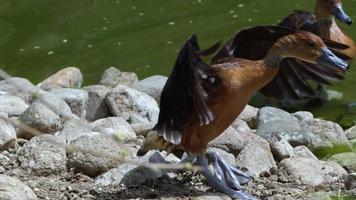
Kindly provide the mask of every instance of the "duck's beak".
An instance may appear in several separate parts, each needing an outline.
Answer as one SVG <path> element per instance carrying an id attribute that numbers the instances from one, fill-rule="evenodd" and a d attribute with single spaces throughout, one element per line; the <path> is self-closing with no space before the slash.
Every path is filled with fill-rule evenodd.
<path id="1" fill-rule="evenodd" d="M 347 69 L 348 69 L 348 63 L 347 63 L 338 57 L 327 48 L 326 47 L 322 49 L 322 53 L 318 59 L 315 61 L 321 65 L 325 65 L 333 67 L 337 67 L 344 71 Z"/>
<path id="2" fill-rule="evenodd" d="M 352 24 L 352 20 L 345 12 L 342 7 L 342 4 L 340 3 L 336 5 L 333 12 L 334 15 L 338 20 L 347 24 L 350 25 Z"/>

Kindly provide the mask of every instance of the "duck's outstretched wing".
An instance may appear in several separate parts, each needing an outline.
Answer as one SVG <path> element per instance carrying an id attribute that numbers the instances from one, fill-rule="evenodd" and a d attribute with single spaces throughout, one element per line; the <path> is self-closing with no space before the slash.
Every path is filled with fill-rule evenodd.
<path id="1" fill-rule="evenodd" d="M 317 21 L 315 15 L 307 11 L 295 10 L 293 13 L 283 19 L 278 25 L 281 26 L 289 28 L 293 30 L 299 30 L 308 31 L 318 35 L 318 30 Z"/>
<path id="2" fill-rule="evenodd" d="M 163 89 L 160 102 L 160 110 L 158 122 L 154 128 L 165 140 L 173 144 L 179 144 L 181 141 L 182 132 L 191 117 L 196 115 L 199 119 L 201 125 L 206 125 L 213 121 L 214 117 L 212 112 L 209 108 L 207 102 L 211 93 L 220 83 L 220 78 L 215 73 L 213 69 L 200 58 L 203 56 L 215 53 L 221 43 L 218 43 L 205 51 L 201 51 L 197 41 L 197 37 L 193 34 L 185 43 L 179 53 L 172 72 L 167 81 Z"/>
<path id="3" fill-rule="evenodd" d="M 268 98 L 273 98 L 285 103 L 292 103 L 293 101 L 310 98 L 314 98 L 318 97 L 318 94 L 309 82 L 310 81 L 316 82 L 316 83 L 329 84 L 331 80 L 342 80 L 343 76 L 342 73 L 338 67 L 323 66 L 316 64 L 312 64 L 292 58 L 285 58 L 280 64 L 280 70 L 273 81 L 272 81 L 259 91 Z M 297 32 L 298 31 L 278 26 L 258 26 L 245 29 L 236 34 L 234 38 L 225 44 L 213 59 L 213 63 L 223 62 L 223 58 L 230 57 L 235 57 L 253 60 L 259 60 L 265 58 L 269 50 L 277 40 L 284 36 Z M 348 46 L 327 40 L 324 40 L 325 44 L 332 49 L 343 49 L 348 48 Z"/>

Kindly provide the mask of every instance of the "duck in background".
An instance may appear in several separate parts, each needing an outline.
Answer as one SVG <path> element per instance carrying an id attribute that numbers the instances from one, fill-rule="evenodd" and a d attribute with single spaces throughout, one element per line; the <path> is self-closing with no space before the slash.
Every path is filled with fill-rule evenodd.
<path id="1" fill-rule="evenodd" d="M 288 58 L 281 61 L 281 68 L 275 78 L 268 84 L 259 91 L 267 98 L 269 103 L 276 103 L 285 107 L 292 107 L 298 105 L 303 105 L 307 103 L 314 102 L 321 103 L 329 96 L 326 94 L 325 85 L 331 85 L 331 81 L 336 81 L 344 79 L 342 75 L 333 73 L 332 71 L 321 76 L 316 70 L 328 71 L 330 68 L 317 64 L 312 64 L 293 58 Z M 284 19 L 279 25 L 294 30 L 308 31 L 313 33 L 324 39 L 328 40 L 327 45 L 330 50 L 339 57 L 346 61 L 350 62 L 356 55 L 356 47 L 353 40 L 342 31 L 335 22 L 334 17 L 342 22 L 351 25 L 353 20 L 344 12 L 342 5 L 341 0 L 316 0 L 315 15 L 306 11 L 296 11 Z M 213 63 L 225 57 L 238 57 L 253 60 L 260 59 L 265 55 L 271 44 L 257 44 L 253 46 L 249 45 L 255 39 L 247 35 L 243 36 L 239 35 L 240 38 L 235 37 L 228 42 L 217 54 L 213 59 Z M 316 82 L 317 87 L 311 85 L 308 81 Z M 335 43 L 340 43 L 335 48 Z"/>
<path id="2" fill-rule="evenodd" d="M 243 39 L 246 35 L 254 39 L 250 45 L 256 45 L 270 44 L 263 57 L 258 60 L 251 60 L 233 57 L 221 59 L 212 65 L 206 64 L 201 57 L 215 52 L 217 45 L 205 51 L 200 50 L 196 36 L 191 36 L 183 46 L 178 55 L 173 70 L 166 83 L 161 95 L 159 119 L 152 131 L 147 134 L 144 144 L 137 153 L 140 157 L 151 150 L 164 150 L 169 153 L 177 149 L 186 152 L 184 162 L 192 162 L 201 168 L 200 172 L 214 189 L 223 192 L 231 197 L 246 200 L 257 199 L 242 189 L 241 185 L 251 180 L 251 176 L 229 164 L 213 152 L 207 152 L 207 144 L 221 134 L 238 116 L 249 101 L 252 95 L 274 79 L 281 67 L 279 63 L 288 58 L 296 58 L 312 64 L 311 68 L 318 66 L 313 64 L 320 63 L 330 67 L 330 71 L 313 69 L 316 75 L 323 76 L 331 72 L 336 74 L 343 71 L 347 68 L 347 64 L 331 52 L 319 37 L 309 32 L 301 32 L 279 27 L 264 27 L 260 26 L 243 30 L 238 33 Z M 210 163 L 214 168 L 212 172 L 209 168 Z M 239 46 L 243 50 L 247 46 Z M 249 45 L 244 42 L 240 45 Z"/>

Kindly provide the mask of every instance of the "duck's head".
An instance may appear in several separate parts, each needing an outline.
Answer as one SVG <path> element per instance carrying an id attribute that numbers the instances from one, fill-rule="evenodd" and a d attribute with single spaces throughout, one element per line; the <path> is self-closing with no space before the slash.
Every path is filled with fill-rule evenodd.
<path id="1" fill-rule="evenodd" d="M 276 57 L 276 55 L 283 59 L 288 57 L 292 58 L 296 58 L 303 61 L 315 64 L 327 65 L 331 66 L 335 66 L 343 70 L 347 70 L 348 64 L 344 61 L 338 57 L 328 49 L 323 41 L 319 37 L 312 33 L 308 32 L 296 32 L 296 33 L 285 36 L 279 39 L 273 46 L 271 50 L 274 54 Z"/>
<path id="2" fill-rule="evenodd" d="M 318 17 L 327 17 L 334 16 L 339 20 L 342 22 L 347 24 L 350 25 L 352 24 L 352 19 L 345 13 L 343 9 L 341 0 L 317 0 L 316 5 L 315 11 Z"/>

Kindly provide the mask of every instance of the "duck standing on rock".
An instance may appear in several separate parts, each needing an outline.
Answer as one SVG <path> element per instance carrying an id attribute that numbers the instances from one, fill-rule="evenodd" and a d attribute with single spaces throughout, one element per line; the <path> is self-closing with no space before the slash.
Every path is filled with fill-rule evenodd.
<path id="1" fill-rule="evenodd" d="M 275 27 L 256 27 L 240 31 L 240 35 L 248 34 L 252 37 L 263 34 L 264 38 L 257 42 L 262 43 L 273 40 L 273 44 L 264 58 L 256 61 L 238 58 L 223 59 L 211 66 L 204 62 L 200 57 L 213 53 L 217 48 L 217 44 L 205 51 L 201 51 L 195 35 L 191 36 L 183 46 L 178 55 L 174 68 L 165 85 L 161 95 L 159 120 L 157 124 L 147 136 L 143 145 L 137 153 L 140 157 L 150 150 L 164 150 L 170 153 L 177 148 L 186 152 L 186 162 L 192 162 L 201 168 L 201 172 L 213 188 L 226 194 L 233 198 L 248 200 L 257 199 L 242 189 L 241 185 L 251 180 L 251 176 L 230 165 L 213 152 L 206 152 L 208 143 L 221 134 L 241 113 L 253 94 L 271 81 L 279 71 L 279 65 L 284 58 L 297 58 L 309 63 L 323 63 L 340 69 L 334 73 L 343 72 L 347 66 L 345 62 L 333 54 L 319 37 L 309 32 L 301 32 Z M 215 169 L 213 173 L 208 169 L 211 163 Z"/>

